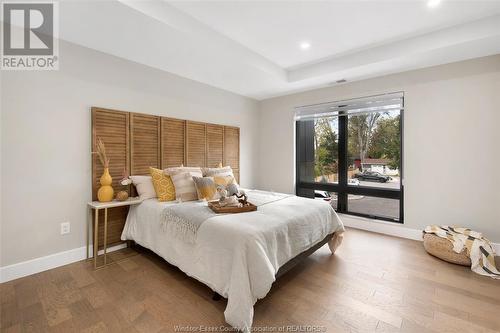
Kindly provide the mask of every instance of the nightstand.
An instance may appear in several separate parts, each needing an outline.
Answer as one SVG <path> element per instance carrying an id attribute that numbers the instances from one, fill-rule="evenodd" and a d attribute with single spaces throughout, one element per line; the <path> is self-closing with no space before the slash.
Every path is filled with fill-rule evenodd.
<path id="1" fill-rule="evenodd" d="M 123 201 L 114 200 L 109 202 L 104 202 L 94 201 L 87 203 L 90 210 L 94 209 L 94 229 L 93 227 L 94 234 L 93 255 L 94 265 L 94 269 L 101 268 L 110 264 L 114 263 L 114 262 L 107 264 L 107 228 L 108 226 L 107 221 L 108 213 L 108 209 L 116 207 L 129 206 L 139 204 L 143 201 L 137 197 L 133 197 Z M 99 219 L 99 210 L 104 209 L 104 241 L 103 248 L 104 264 L 100 266 L 97 266 L 98 252 L 98 241 Z M 89 214 L 90 218 L 88 218 L 87 231 L 87 259 L 89 259 L 90 233 L 89 229 L 91 228 L 92 224 L 92 214 Z"/>

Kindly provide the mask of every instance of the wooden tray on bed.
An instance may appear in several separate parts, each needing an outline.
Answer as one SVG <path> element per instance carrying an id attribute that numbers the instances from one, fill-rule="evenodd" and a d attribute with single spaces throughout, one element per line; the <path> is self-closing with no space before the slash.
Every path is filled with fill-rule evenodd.
<path id="1" fill-rule="evenodd" d="M 248 202 L 244 205 L 241 207 L 221 207 L 218 202 L 214 201 L 215 202 L 208 202 L 208 207 L 214 211 L 216 213 L 239 213 L 255 211 L 257 210 L 257 206 L 249 202 Z"/>

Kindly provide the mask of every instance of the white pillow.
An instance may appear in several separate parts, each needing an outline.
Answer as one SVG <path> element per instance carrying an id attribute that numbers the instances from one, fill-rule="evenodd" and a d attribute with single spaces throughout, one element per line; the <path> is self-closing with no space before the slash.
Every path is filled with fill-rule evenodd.
<path id="1" fill-rule="evenodd" d="M 203 176 L 206 177 L 212 177 L 219 176 L 224 177 L 230 176 L 234 177 L 232 183 L 238 185 L 236 181 L 236 179 L 230 166 L 225 166 L 227 167 L 217 168 L 204 168 L 203 171 Z"/>
<path id="2" fill-rule="evenodd" d="M 197 173 L 202 174 L 202 172 L 201 168 L 197 167 L 187 167 L 181 166 L 179 167 L 173 167 L 167 168 L 163 170 L 165 174 L 169 175 L 189 172 L 194 174 L 192 175 L 199 174 Z"/>
<path id="3" fill-rule="evenodd" d="M 153 185 L 152 178 L 151 176 L 130 176 L 130 178 L 135 186 L 141 200 L 144 200 L 157 197 L 157 195 Z"/>
<path id="4" fill-rule="evenodd" d="M 202 172 L 204 177 L 208 175 L 213 175 L 230 171 L 232 172 L 232 168 L 229 166 L 223 166 L 225 167 L 220 167 L 210 168 L 208 167 L 202 168 Z"/>
<path id="5" fill-rule="evenodd" d="M 191 201 L 198 200 L 198 196 L 195 184 L 193 180 L 193 176 L 196 177 L 202 177 L 201 172 L 177 172 L 175 173 L 169 174 L 175 187 L 176 199 L 180 201 Z"/>

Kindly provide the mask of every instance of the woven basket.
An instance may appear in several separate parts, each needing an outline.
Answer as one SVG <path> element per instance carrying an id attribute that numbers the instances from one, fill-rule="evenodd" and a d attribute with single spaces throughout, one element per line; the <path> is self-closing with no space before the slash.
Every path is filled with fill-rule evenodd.
<path id="1" fill-rule="evenodd" d="M 426 251 L 430 254 L 445 261 L 456 264 L 466 266 L 471 266 L 471 261 L 466 252 L 465 247 L 460 254 L 453 251 L 453 245 L 448 239 L 442 238 L 436 235 L 428 233 L 424 233 L 423 240 L 423 244 Z"/>

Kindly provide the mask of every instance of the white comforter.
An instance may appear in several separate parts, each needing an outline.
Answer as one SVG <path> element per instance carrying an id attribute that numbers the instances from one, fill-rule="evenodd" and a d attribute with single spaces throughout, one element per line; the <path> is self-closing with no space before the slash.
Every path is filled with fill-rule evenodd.
<path id="1" fill-rule="evenodd" d="M 130 209 L 122 235 L 122 240 L 132 240 L 162 256 L 168 262 L 178 267 L 188 275 L 202 282 L 224 297 L 228 299 L 225 315 L 226 322 L 236 328 L 247 332 L 251 328 L 253 317 L 253 306 L 257 300 L 266 296 L 275 280 L 275 275 L 279 268 L 289 260 L 322 240 L 329 234 L 344 229 L 343 225 L 333 208 L 327 202 L 291 196 L 259 207 L 257 211 L 249 213 L 218 215 L 204 222 L 199 229 L 195 244 L 189 244 L 170 235 L 161 227 L 161 213 L 166 206 L 179 203 L 171 203 L 159 202 L 155 199 L 149 199 Z M 207 202 L 199 202 L 201 206 Z"/>

